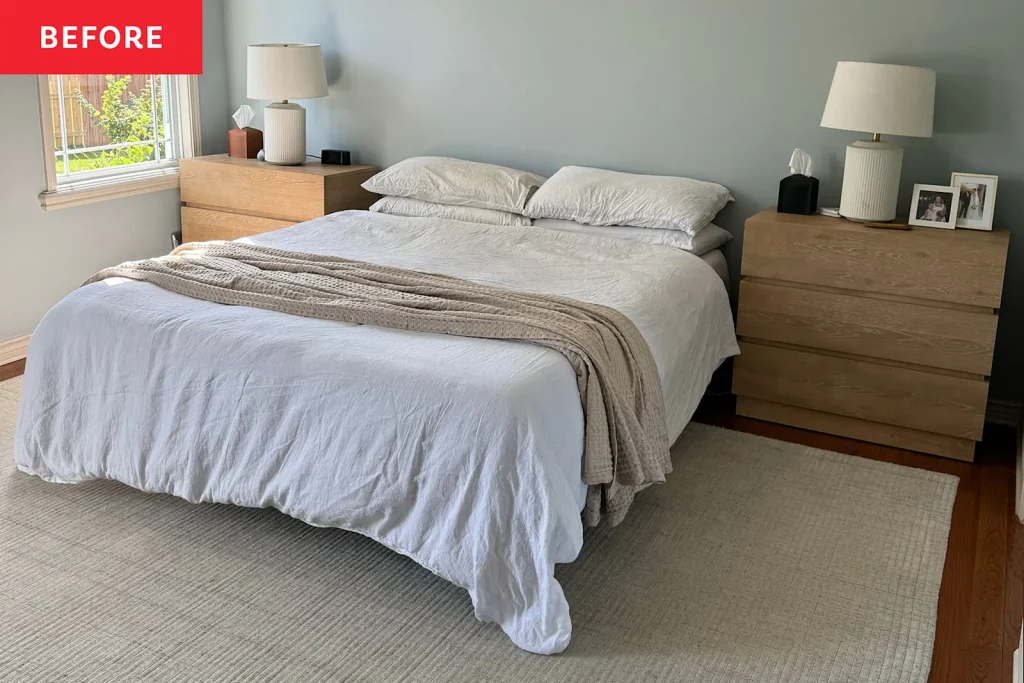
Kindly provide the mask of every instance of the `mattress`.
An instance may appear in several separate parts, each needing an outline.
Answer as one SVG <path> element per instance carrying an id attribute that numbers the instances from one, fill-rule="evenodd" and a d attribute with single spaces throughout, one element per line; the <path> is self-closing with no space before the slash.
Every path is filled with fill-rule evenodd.
<path id="1" fill-rule="evenodd" d="M 276 508 L 310 524 L 351 530 L 371 537 L 469 591 L 477 618 L 497 623 L 519 647 L 543 654 L 563 651 L 571 638 L 570 608 L 554 575 L 555 564 L 574 561 L 584 543 L 581 518 L 583 417 L 574 371 L 562 354 L 537 345 L 344 324 L 191 299 L 148 284 L 113 278 L 80 288 L 58 303 L 42 320 L 31 340 L 16 434 L 15 456 L 19 469 L 52 482 L 75 483 L 101 478 L 118 480 L 143 491 L 170 493 L 190 501 Z M 570 233 L 348 211 L 247 239 L 287 250 L 326 254 L 467 278 L 492 285 L 557 294 L 615 307 L 631 319 L 649 345 L 661 376 L 670 436 L 676 438 L 694 411 L 713 372 L 725 358 L 738 352 L 726 290 L 711 266 L 689 253 L 628 242 L 615 243 Z"/>
<path id="2" fill-rule="evenodd" d="M 720 278 L 728 290 L 729 287 L 729 274 L 727 262 L 723 252 L 719 248 L 700 255 L 701 260 L 708 264 Z"/>

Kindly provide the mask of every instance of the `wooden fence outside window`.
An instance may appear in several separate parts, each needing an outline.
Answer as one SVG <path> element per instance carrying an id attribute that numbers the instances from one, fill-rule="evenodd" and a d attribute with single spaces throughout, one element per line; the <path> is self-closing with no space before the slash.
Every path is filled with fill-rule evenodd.
<path id="1" fill-rule="evenodd" d="M 103 130 L 94 124 L 79 100 L 77 95 L 78 91 L 98 110 L 102 109 L 102 98 L 107 86 L 107 79 L 105 75 L 49 75 L 50 108 L 53 123 L 55 151 L 60 151 L 63 147 L 62 130 L 67 130 L 68 148 L 82 148 L 109 145 L 111 141 Z M 129 88 L 130 92 L 137 95 L 145 88 L 149 79 L 148 75 L 133 75 Z M 61 97 L 58 89 L 58 79 L 62 79 L 65 128 L 61 126 L 59 101 Z"/>

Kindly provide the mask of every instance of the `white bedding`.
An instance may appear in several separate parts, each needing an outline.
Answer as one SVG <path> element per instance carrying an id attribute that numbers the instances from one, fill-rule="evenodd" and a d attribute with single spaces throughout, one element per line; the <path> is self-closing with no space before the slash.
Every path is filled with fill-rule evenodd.
<path id="1" fill-rule="evenodd" d="M 537 653 L 556 653 L 567 647 L 571 634 L 569 607 L 553 574 L 555 564 L 575 560 L 583 543 L 581 462 L 583 416 L 574 374 L 564 356 L 540 346 L 334 323 L 246 307 L 229 307 L 184 297 L 145 283 L 109 279 L 74 291 L 48 313 L 32 337 L 17 429 L 15 457 L 20 470 L 54 482 L 72 483 L 107 477 L 146 491 L 170 493 L 189 500 L 275 508 L 311 524 L 349 529 L 374 538 L 469 591 L 478 618 L 497 622 L 518 646 Z M 553 293 L 613 306 L 633 320 L 651 347 L 663 381 L 670 435 L 674 440 L 688 421 L 716 367 L 738 351 L 725 286 L 708 264 L 686 252 L 561 232 L 356 212 L 345 212 L 249 239 L 255 243 L 454 275 L 501 286 Z"/>

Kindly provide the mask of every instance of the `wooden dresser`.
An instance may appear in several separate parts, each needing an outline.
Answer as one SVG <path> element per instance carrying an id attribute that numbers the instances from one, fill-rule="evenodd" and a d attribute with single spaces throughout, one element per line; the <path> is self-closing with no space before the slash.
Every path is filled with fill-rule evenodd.
<path id="1" fill-rule="evenodd" d="M 323 165 L 317 162 L 294 166 L 271 165 L 257 160 L 233 158 L 222 154 L 180 160 L 180 180 L 182 207 L 182 241 L 229 240 L 278 229 L 338 211 L 349 209 L 367 209 L 378 196 L 362 189 L 361 184 L 377 172 L 375 167 Z"/>
<path id="2" fill-rule="evenodd" d="M 918 228 L 908 231 L 876 229 L 838 218 L 778 214 L 773 207 L 750 218 L 745 226 L 737 327 L 742 352 L 735 362 L 733 385 L 739 415 L 965 460 L 973 460 L 975 442 L 981 440 L 1009 237 L 1009 233 Z"/>

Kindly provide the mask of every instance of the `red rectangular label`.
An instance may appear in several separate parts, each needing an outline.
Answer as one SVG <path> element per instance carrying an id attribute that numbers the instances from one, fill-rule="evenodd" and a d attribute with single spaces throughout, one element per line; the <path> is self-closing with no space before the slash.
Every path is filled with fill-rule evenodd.
<path id="1" fill-rule="evenodd" d="M 0 74 L 197 74 L 202 72 L 202 0 L 175 0 L 168 4 L 130 0 L 0 0 L 0 25 L 4 28 L 0 49 Z"/>

